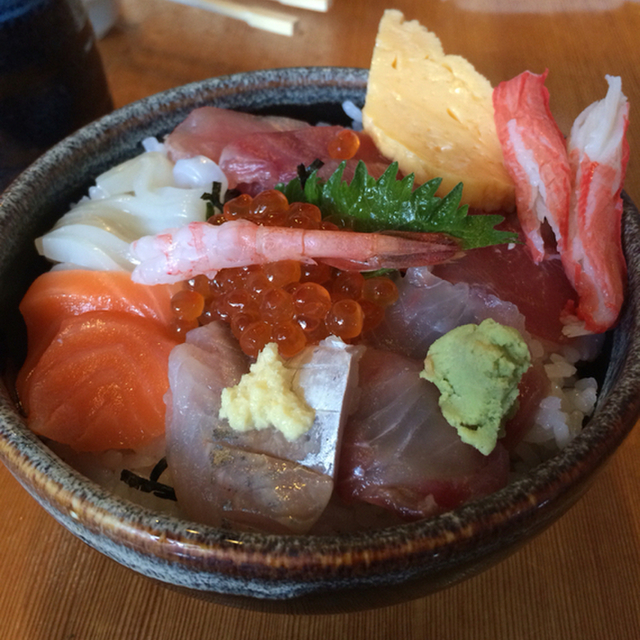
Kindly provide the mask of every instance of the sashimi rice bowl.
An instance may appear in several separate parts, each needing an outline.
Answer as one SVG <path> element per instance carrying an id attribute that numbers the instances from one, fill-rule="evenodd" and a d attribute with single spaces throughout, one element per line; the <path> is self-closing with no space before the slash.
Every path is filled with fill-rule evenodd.
<path id="1" fill-rule="evenodd" d="M 445 55 L 435 35 L 389 10 L 381 22 L 370 70 L 313 68 L 254 72 L 188 85 L 130 105 L 77 132 L 38 160 L 0 197 L 3 390 L 0 429 L 0 453 L 11 472 L 58 521 L 93 547 L 150 578 L 211 594 L 223 602 L 293 611 L 349 609 L 383 605 L 425 595 L 488 567 L 553 522 L 573 504 L 635 423 L 638 413 L 638 213 L 622 190 L 628 154 L 628 104 L 619 78 L 603 78 L 603 99 L 587 106 L 565 137 L 553 120 L 544 74 L 524 73 L 493 87 L 463 58 Z M 421 96 L 417 83 L 407 96 L 407 75 L 429 85 Z"/>

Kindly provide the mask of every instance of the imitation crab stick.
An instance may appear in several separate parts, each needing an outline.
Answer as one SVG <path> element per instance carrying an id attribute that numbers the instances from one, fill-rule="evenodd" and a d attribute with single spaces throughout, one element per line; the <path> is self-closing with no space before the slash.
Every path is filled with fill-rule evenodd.
<path id="1" fill-rule="evenodd" d="M 29 352 L 17 382 L 17 389 L 31 429 L 38 434 L 69 445 L 78 450 L 98 451 L 113 448 L 140 448 L 164 433 L 163 395 L 168 390 L 167 367 L 169 351 L 180 341 L 171 330 L 171 297 L 176 289 L 168 286 L 148 287 L 132 283 L 128 273 L 72 270 L 50 272 L 35 280 L 20 306 L 28 329 Z"/>
<path id="2" fill-rule="evenodd" d="M 567 246 L 562 258 L 567 275 L 580 296 L 576 315 L 588 331 L 599 332 L 606 330 L 615 323 L 624 299 L 626 276 L 626 265 L 621 244 L 621 224 L 623 208 L 621 192 L 629 156 L 629 147 L 626 138 L 628 123 L 629 104 L 621 89 L 621 80 L 617 77 L 606 76 L 609 89 L 604 99 L 589 106 L 578 116 L 572 128 L 568 143 L 569 160 L 575 177 L 572 198 L 572 211 L 569 221 Z"/>
<path id="3" fill-rule="evenodd" d="M 507 82 L 500 83 L 493 92 L 494 114 L 497 132 L 503 149 L 506 167 L 515 182 L 518 216 L 530 251 L 536 264 L 545 258 L 545 245 L 541 229 L 545 220 L 551 226 L 558 244 L 558 250 L 562 251 L 568 223 L 571 185 L 571 173 L 564 138 L 551 114 L 549 107 L 549 93 L 544 84 L 547 73 L 539 75 L 527 71 Z"/>
<path id="4" fill-rule="evenodd" d="M 578 305 L 569 304 L 565 312 L 565 333 L 570 336 L 586 332 L 602 333 L 615 324 L 624 298 L 626 266 L 621 246 L 622 188 L 629 152 L 626 136 L 629 106 L 622 91 L 620 78 L 608 76 L 609 90 L 605 99 L 590 105 L 575 120 L 567 146 L 548 108 L 548 92 L 544 86 L 545 75 L 525 73 L 499 85 L 494 91 L 493 98 L 496 124 L 507 168 L 515 183 L 519 219 L 534 261 L 538 262 L 547 257 L 540 225 L 546 220 L 554 232 L 557 250 L 568 279 L 578 294 Z"/>

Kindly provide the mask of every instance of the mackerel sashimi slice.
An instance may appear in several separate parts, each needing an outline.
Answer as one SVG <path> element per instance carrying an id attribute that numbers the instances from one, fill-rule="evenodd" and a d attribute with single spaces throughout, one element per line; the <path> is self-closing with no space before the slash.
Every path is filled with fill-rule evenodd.
<path id="1" fill-rule="evenodd" d="M 248 364 L 227 326 L 215 322 L 189 332 L 186 343 L 172 351 L 169 364 L 170 392 L 167 397 L 167 455 L 179 503 L 189 517 L 217 526 L 229 526 L 278 532 L 304 533 L 317 521 L 327 505 L 333 490 L 337 453 L 346 416 L 357 382 L 357 361 L 362 349 L 344 345 L 322 344 L 307 350 L 299 357 L 288 362 L 287 366 L 296 371 L 293 384 L 311 389 L 306 399 L 316 411 L 316 418 L 309 432 L 290 442 L 275 428 L 237 432 L 230 428 L 227 421 L 218 418 L 223 388 L 235 385 L 248 370 Z"/>

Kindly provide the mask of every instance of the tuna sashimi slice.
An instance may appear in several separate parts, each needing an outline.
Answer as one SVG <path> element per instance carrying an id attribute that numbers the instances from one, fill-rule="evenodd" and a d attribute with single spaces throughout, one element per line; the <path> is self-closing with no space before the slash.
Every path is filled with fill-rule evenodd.
<path id="1" fill-rule="evenodd" d="M 567 231 L 571 186 L 571 175 L 564 138 L 551 114 L 549 107 L 549 94 L 544 84 L 547 73 L 539 75 L 527 71 L 512 79 L 499 84 L 493 91 L 494 115 L 498 136 L 501 143 L 506 167 L 514 182 L 518 216 L 534 261 L 539 262 L 544 259 L 547 252 L 542 230 L 543 222 L 547 222 L 553 231 L 559 250 L 562 251 Z"/>
<path id="2" fill-rule="evenodd" d="M 540 408 L 540 404 L 550 393 L 550 381 L 545 371 L 543 360 L 539 359 L 534 359 L 531 366 L 524 374 L 519 385 L 518 408 L 515 414 L 505 425 L 505 434 L 499 442 L 511 453 L 533 428 L 536 416 Z"/>
<path id="3" fill-rule="evenodd" d="M 153 321 L 130 313 L 115 311 L 91 311 L 80 315 L 69 315 L 60 325 L 60 329 L 51 343 L 41 356 L 30 377 L 28 394 L 22 398 L 28 413 L 28 426 L 37 434 L 67 445 L 78 451 L 104 451 L 108 449 L 135 449 L 146 446 L 164 435 L 164 413 L 163 396 L 168 389 L 167 364 L 170 351 L 177 343 L 162 327 Z"/>
<path id="4" fill-rule="evenodd" d="M 620 77 L 606 76 L 609 87 L 606 97 L 586 108 L 577 118 L 572 128 L 568 146 L 569 156 L 574 176 L 574 186 L 566 247 L 562 258 L 568 277 L 579 294 L 579 303 L 575 312 L 580 324 L 589 332 L 604 332 L 616 322 L 623 301 L 626 278 L 626 265 L 621 245 L 621 220 L 623 207 L 621 193 L 629 155 L 629 147 L 625 136 L 628 125 L 629 104 L 621 89 Z M 581 330 L 574 324 L 567 327 L 569 333 Z"/>
<path id="5" fill-rule="evenodd" d="M 470 285 L 462 281 L 455 284 L 432 273 L 427 267 L 409 268 L 404 277 L 396 280 L 399 297 L 395 304 L 387 309 L 382 323 L 367 335 L 367 343 L 375 347 L 384 349 L 422 360 L 433 342 L 449 331 L 461 325 L 480 322 L 489 317 L 503 324 L 512 326 L 521 332 L 525 331 L 525 319 L 514 304 L 499 299 L 486 287 Z"/>
<path id="6" fill-rule="evenodd" d="M 500 442 L 488 457 L 460 440 L 455 429 L 446 422 L 439 409 L 437 387 L 418 377 L 423 363 L 396 354 L 368 348 L 360 362 L 361 399 L 358 408 L 346 425 L 340 459 L 339 493 L 347 501 L 360 500 L 387 508 L 409 519 L 425 517 L 453 508 L 470 499 L 488 494 L 506 485 L 509 468 L 509 456 Z"/>
<path id="7" fill-rule="evenodd" d="M 316 158 L 325 163 L 318 173 L 321 178 L 327 179 L 337 168 L 341 161 L 331 158 L 329 151 L 329 144 L 344 128 L 337 126 L 318 126 L 297 130 L 272 133 L 261 133 L 240 137 L 225 147 L 220 158 L 220 166 L 228 178 L 230 187 L 235 187 L 254 196 L 264 190 L 273 188 L 279 182 L 285 183 L 296 177 L 298 165 L 303 164 L 308 167 Z M 348 161 L 343 177 L 348 182 L 352 178 L 358 161 L 362 160 L 366 164 L 370 174 L 378 178 L 390 164 L 379 152 L 367 134 L 359 132 L 360 146 L 354 157 Z"/>
<path id="8" fill-rule="evenodd" d="M 547 259 L 536 265 L 524 244 L 517 244 L 513 246 L 501 245 L 477 249 L 468 252 L 460 259 L 433 267 L 433 273 L 453 283 L 465 282 L 516 306 L 525 319 L 525 329 L 535 337 L 554 344 L 566 342 L 561 316 L 568 303 L 577 301 L 577 295 L 567 277 L 559 257 Z"/>
<path id="9" fill-rule="evenodd" d="M 216 162 L 220 160 L 220 155 L 225 146 L 240 137 L 261 132 L 282 131 L 311 127 L 307 122 L 289 118 L 274 116 L 258 116 L 228 109 L 207 106 L 193 110 L 185 120 L 170 133 L 165 142 L 169 156 L 174 162 L 180 159 L 203 155 Z"/>

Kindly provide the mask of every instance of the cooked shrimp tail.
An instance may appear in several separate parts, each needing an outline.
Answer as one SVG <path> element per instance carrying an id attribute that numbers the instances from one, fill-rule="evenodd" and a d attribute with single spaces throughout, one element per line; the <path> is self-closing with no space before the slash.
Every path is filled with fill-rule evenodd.
<path id="1" fill-rule="evenodd" d="M 324 256 L 320 255 L 314 256 L 320 261 L 340 269 L 349 270 L 367 271 L 381 269 L 404 269 L 416 266 L 426 266 L 443 263 L 461 254 L 459 240 L 445 234 L 391 231 L 373 234 L 357 234 L 349 233 L 341 238 L 348 244 L 343 257 Z M 356 248 L 362 250 L 361 258 L 356 257 L 357 250 L 350 242 L 351 236 L 359 236 L 362 244 Z M 371 242 L 371 250 L 367 249 L 366 241 Z"/>
<path id="2" fill-rule="evenodd" d="M 361 233 L 346 231 L 320 230 L 259 226 L 246 220 L 233 220 L 218 226 L 198 222 L 154 236 L 143 237 L 131 245 L 131 253 L 137 265 L 132 275 L 133 280 L 145 284 L 173 283 L 202 274 L 212 277 L 222 268 L 237 267 L 287 260 L 310 262 L 318 260 L 334 266 L 364 271 L 385 268 L 404 268 L 437 264 L 457 256 L 460 252 L 460 241 L 444 234 L 422 233 Z"/>

